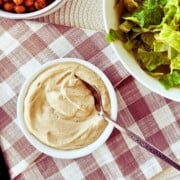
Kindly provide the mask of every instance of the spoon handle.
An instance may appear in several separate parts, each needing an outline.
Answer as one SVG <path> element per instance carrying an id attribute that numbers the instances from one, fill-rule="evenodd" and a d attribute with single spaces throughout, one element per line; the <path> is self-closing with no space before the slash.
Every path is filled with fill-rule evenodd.
<path id="1" fill-rule="evenodd" d="M 104 114 L 103 115 L 101 114 L 105 120 L 106 120 L 110 123 L 117 129 L 122 133 L 124 133 L 125 134 L 135 142 L 137 143 L 142 147 L 150 152 L 154 155 L 158 157 L 173 167 L 180 171 L 180 165 L 178 164 L 169 157 L 164 154 L 154 146 L 148 142 L 144 140 L 140 137 L 138 136 L 134 133 L 127 129 L 123 127 L 122 127 L 114 121 L 108 117 Z"/>

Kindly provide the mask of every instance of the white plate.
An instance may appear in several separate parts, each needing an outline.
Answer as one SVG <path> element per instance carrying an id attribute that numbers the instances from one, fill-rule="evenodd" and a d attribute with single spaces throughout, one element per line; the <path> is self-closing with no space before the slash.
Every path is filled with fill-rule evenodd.
<path id="1" fill-rule="evenodd" d="M 112 43 L 111 44 L 114 50 L 118 56 L 121 62 L 131 75 L 146 87 L 150 89 L 152 91 L 160 95 L 172 100 L 180 102 L 180 88 L 172 88 L 169 90 L 165 90 L 163 86 L 160 83 L 160 82 L 143 71 L 137 63 L 135 59 L 125 50 L 120 41 L 116 41 Z M 116 0 L 103 0 L 103 15 L 106 32 L 107 33 L 108 33 L 110 28 L 117 29 L 118 24 L 118 20 L 116 11 L 115 11 L 114 7 Z"/>

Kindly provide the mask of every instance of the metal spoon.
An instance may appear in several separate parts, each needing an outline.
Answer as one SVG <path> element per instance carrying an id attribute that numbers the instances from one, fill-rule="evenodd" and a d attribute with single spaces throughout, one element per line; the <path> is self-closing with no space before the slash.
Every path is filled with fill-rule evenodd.
<path id="1" fill-rule="evenodd" d="M 156 156 L 178 170 L 180 170 L 180 165 L 173 160 L 169 157 L 164 154 L 158 149 L 154 146 L 137 135 L 129 130 L 121 126 L 109 117 L 106 112 L 105 112 L 103 108 L 101 96 L 97 88 L 96 87 L 91 85 L 87 82 L 76 75 L 75 76 L 84 83 L 91 92 L 94 97 L 95 103 L 95 107 L 99 114 L 101 116 L 107 121 L 111 124 L 122 133 L 126 134 L 128 137 L 145 149 L 150 152 L 154 155 Z"/>

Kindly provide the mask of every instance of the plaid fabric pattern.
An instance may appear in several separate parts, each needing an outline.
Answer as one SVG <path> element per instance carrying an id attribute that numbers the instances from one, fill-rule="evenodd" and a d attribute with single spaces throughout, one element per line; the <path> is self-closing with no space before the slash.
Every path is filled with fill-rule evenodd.
<path id="1" fill-rule="evenodd" d="M 106 42 L 104 33 L 96 31 L 52 25 L 44 23 L 37 23 L 33 21 L 21 21 L 0 19 L 0 117 L 0 135 L 3 152 L 10 170 L 11 178 L 16 180 L 29 179 L 47 180 L 65 179 L 69 180 L 74 179 L 113 179 L 149 179 L 167 167 L 167 164 L 152 155 L 140 147 L 125 136 L 121 134 L 115 129 L 105 144 L 91 154 L 82 158 L 70 160 L 63 160 L 50 157 L 43 154 L 30 145 L 23 135 L 18 126 L 16 112 L 16 104 L 19 91 L 26 78 L 42 64 L 48 61 L 62 57 L 71 57 L 84 59 L 94 64 L 104 71 L 116 90 L 118 101 L 118 117 L 117 122 L 121 125 L 130 129 L 157 147 L 175 160 L 180 159 L 180 104 L 164 98 L 148 90 L 128 74 L 111 48 L 111 46 Z"/>

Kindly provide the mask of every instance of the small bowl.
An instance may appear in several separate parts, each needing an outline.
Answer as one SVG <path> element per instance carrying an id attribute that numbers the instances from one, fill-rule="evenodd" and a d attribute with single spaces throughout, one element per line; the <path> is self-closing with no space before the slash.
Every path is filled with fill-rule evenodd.
<path id="1" fill-rule="evenodd" d="M 121 62 L 131 75 L 147 88 L 156 93 L 162 96 L 172 100 L 180 102 L 180 88 L 172 88 L 168 90 L 166 90 L 160 82 L 143 71 L 133 56 L 123 47 L 123 43 L 119 40 L 120 41 L 115 41 L 111 43 L 111 45 Z M 116 29 L 118 28 L 119 22 L 118 15 L 114 7 L 116 2 L 116 0 L 103 0 L 103 16 L 106 33 L 108 33 L 111 28 Z"/>
<path id="2" fill-rule="evenodd" d="M 6 18 L 9 19 L 33 19 L 41 17 L 46 16 L 54 12 L 60 8 L 67 0 L 55 0 L 47 6 L 39 10 L 31 12 L 25 13 L 14 13 L 2 10 L 0 10 L 0 17 Z"/>
<path id="3" fill-rule="evenodd" d="M 111 106 L 111 118 L 116 121 L 117 115 L 117 110 L 118 108 L 116 94 L 114 89 L 108 78 L 106 76 L 102 71 L 92 64 L 84 60 L 77 59 L 71 58 L 62 58 L 60 59 L 54 60 L 43 65 L 33 74 L 26 80 L 22 87 L 18 97 L 17 106 L 17 111 L 18 123 L 20 127 L 20 128 L 27 139 L 32 145 L 40 151 L 50 156 L 63 159 L 67 159 L 78 158 L 87 155 L 91 153 L 99 147 L 107 140 L 111 133 L 113 129 L 113 127 L 111 124 L 107 124 L 107 125 L 100 137 L 92 143 L 82 148 L 73 150 L 60 150 L 46 145 L 42 143 L 38 140 L 27 130 L 24 119 L 23 113 L 24 99 L 29 86 L 30 86 L 31 82 L 43 71 L 48 67 L 52 66 L 53 65 L 59 64 L 62 62 L 73 62 L 81 64 L 95 72 L 102 79 L 104 83 L 107 88 L 109 94 Z"/>

